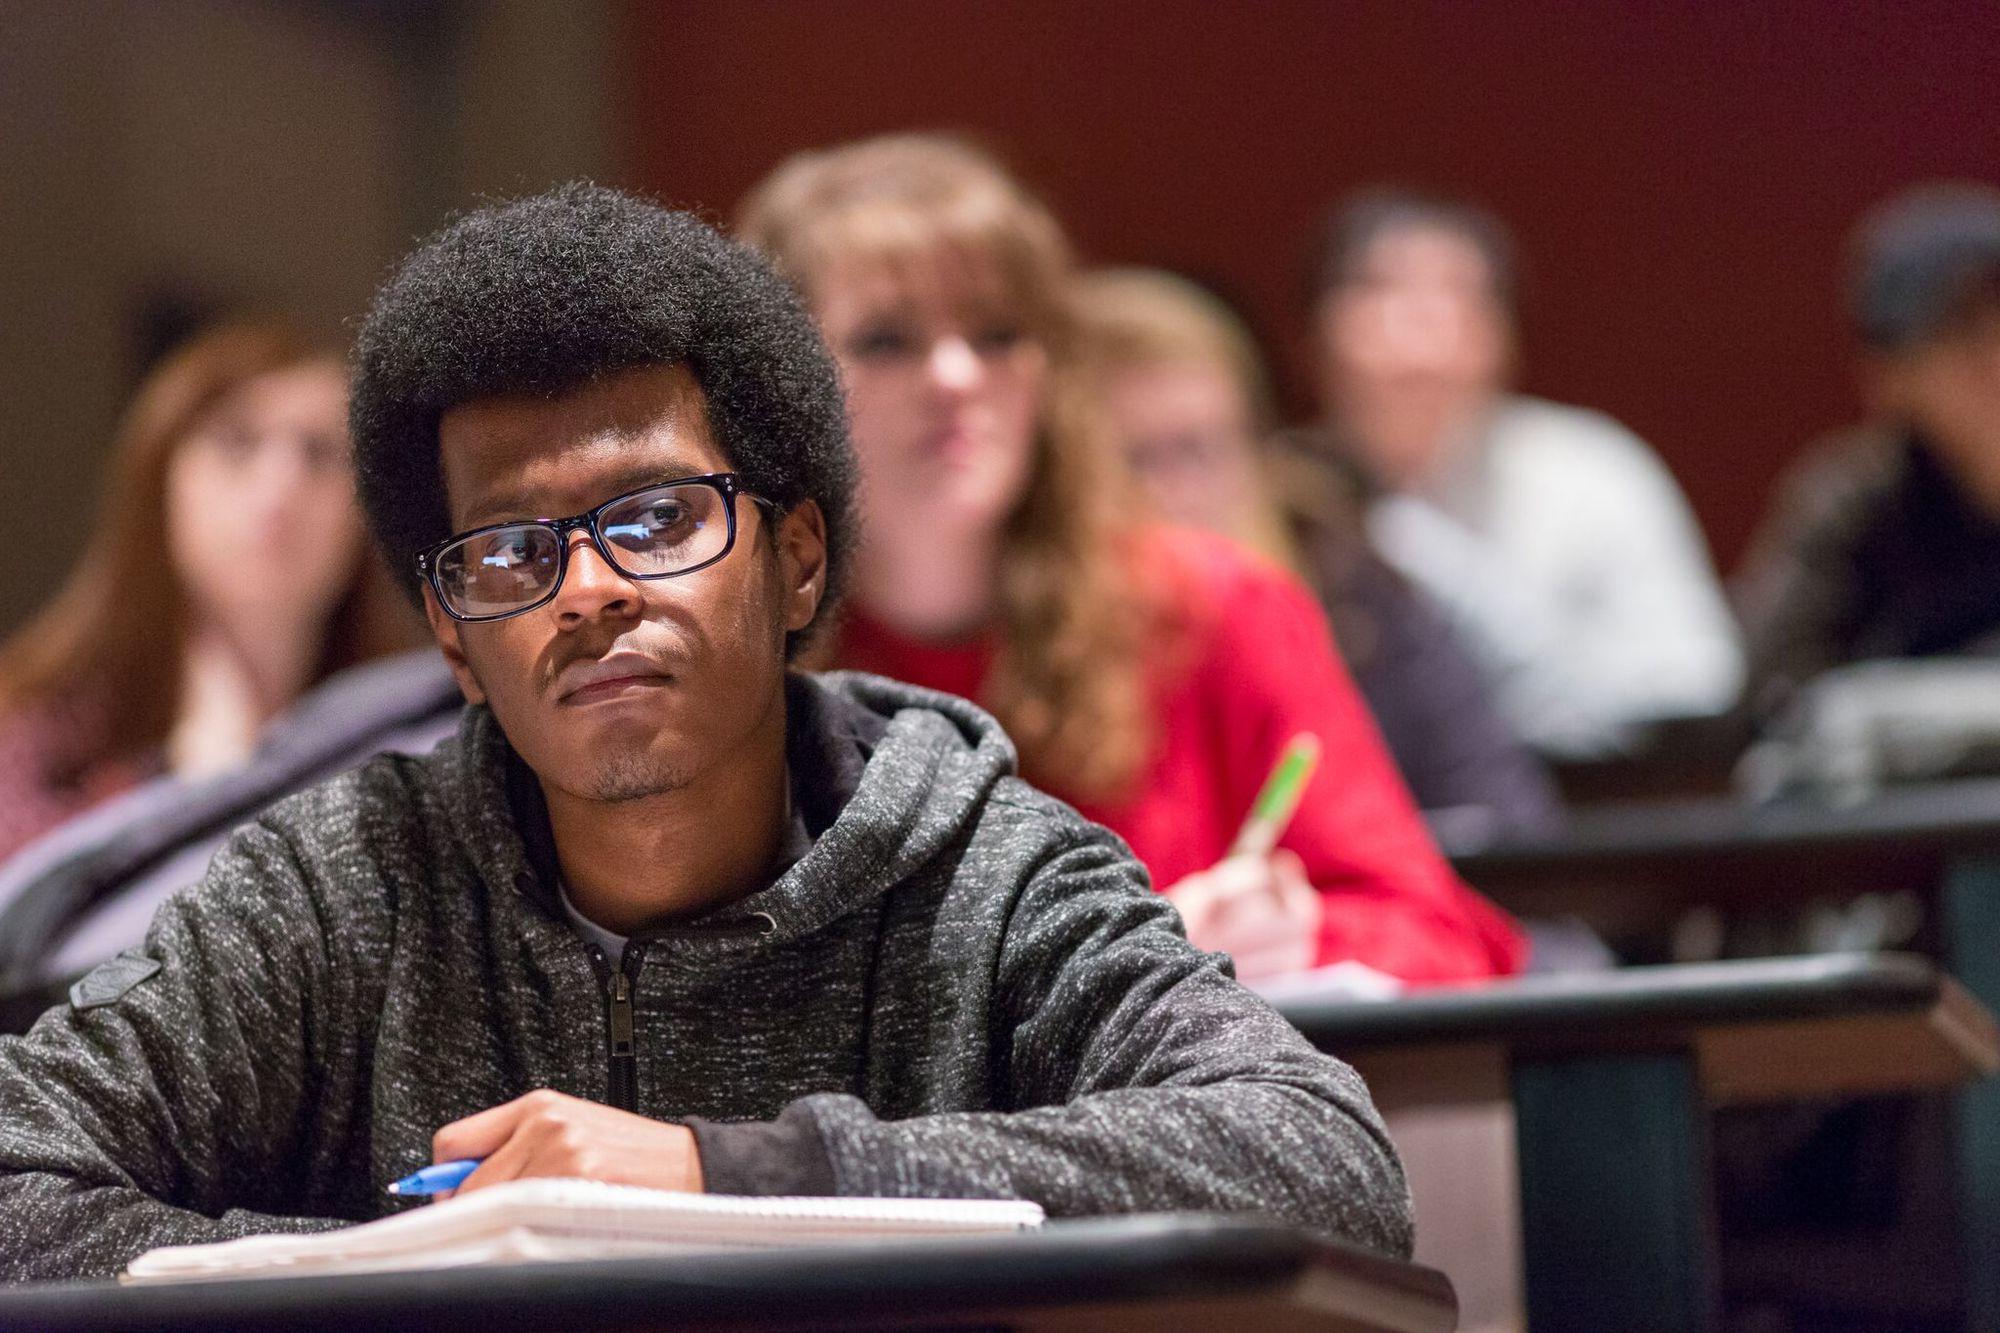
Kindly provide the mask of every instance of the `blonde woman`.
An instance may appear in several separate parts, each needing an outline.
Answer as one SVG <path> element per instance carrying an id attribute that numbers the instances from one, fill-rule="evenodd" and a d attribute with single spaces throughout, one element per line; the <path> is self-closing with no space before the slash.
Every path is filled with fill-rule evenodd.
<path id="1" fill-rule="evenodd" d="M 1299 583 L 1223 538 L 1143 522 L 1077 370 L 1068 247 L 1054 218 L 985 154 L 953 139 L 896 135 L 800 156 L 782 165 L 744 204 L 740 232 L 784 269 L 811 303 L 843 372 L 861 471 L 863 536 L 848 618 L 831 650 L 832 661 L 971 697 L 995 712 L 1020 747 L 1024 775 L 1120 833 L 1180 907 L 1197 944 L 1230 951 L 1250 979 L 1351 958 L 1412 982 L 1479 977 L 1518 969 L 1522 946 L 1509 921 L 1459 883 L 1434 848 L 1331 644 L 1322 615 Z M 1233 837 L 1282 745 L 1300 730 L 1318 735 L 1327 753 L 1288 834 L 1270 856 L 1229 857 Z"/>

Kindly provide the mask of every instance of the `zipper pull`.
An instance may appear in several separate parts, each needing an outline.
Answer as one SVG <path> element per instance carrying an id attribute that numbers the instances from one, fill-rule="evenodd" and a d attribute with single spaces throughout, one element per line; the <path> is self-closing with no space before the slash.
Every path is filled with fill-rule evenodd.
<path id="1" fill-rule="evenodd" d="M 622 969 L 612 975 L 610 1019 L 611 1054 L 613 1058 L 632 1058 L 635 1054 L 635 1029 L 631 981 Z"/>

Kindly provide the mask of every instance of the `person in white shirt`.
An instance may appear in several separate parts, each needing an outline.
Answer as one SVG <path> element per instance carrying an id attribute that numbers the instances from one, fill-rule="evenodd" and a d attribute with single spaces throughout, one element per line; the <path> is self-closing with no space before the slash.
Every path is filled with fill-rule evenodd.
<path id="1" fill-rule="evenodd" d="M 1493 677 L 1498 702 L 1518 732 L 1540 750 L 1567 758 L 1609 754 L 1631 747 L 1647 722 L 1725 712 L 1739 697 L 1743 668 L 1736 630 L 1697 524 L 1672 477 L 1649 447 L 1603 414 L 1509 393 L 1515 348 L 1515 293 L 1510 241 L 1496 220 L 1471 207 L 1400 193 L 1370 191 L 1335 212 L 1324 245 L 1315 318 L 1332 446 L 1360 465 L 1378 489 L 1367 520 L 1379 553 L 1448 609 Z"/>

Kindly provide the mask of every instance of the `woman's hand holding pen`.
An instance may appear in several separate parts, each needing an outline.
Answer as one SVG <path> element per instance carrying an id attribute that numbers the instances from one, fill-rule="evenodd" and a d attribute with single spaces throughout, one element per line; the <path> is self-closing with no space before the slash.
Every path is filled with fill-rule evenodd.
<path id="1" fill-rule="evenodd" d="M 444 1126 L 433 1137 L 434 1162 L 468 1158 L 485 1159 L 454 1193 L 528 1177 L 571 1177 L 685 1192 L 703 1192 L 704 1182 L 695 1137 L 690 1129 L 543 1089 Z"/>
<path id="2" fill-rule="evenodd" d="M 1165 894 L 1181 912 L 1190 941 L 1205 950 L 1227 952 L 1232 956 L 1239 980 L 1254 981 L 1308 969 L 1316 958 L 1322 911 L 1320 895 L 1310 882 L 1300 859 L 1287 849 L 1263 855 L 1235 855 L 1177 882 Z"/>
<path id="3" fill-rule="evenodd" d="M 1181 913 L 1189 939 L 1201 949 L 1231 954 L 1239 980 L 1257 981 L 1311 968 L 1316 958 L 1323 911 L 1321 899 L 1297 854 L 1273 849 L 1291 821 L 1317 766 L 1321 742 L 1309 732 L 1291 737 L 1257 795 L 1228 855 L 1208 870 L 1188 875 L 1165 892 Z"/>

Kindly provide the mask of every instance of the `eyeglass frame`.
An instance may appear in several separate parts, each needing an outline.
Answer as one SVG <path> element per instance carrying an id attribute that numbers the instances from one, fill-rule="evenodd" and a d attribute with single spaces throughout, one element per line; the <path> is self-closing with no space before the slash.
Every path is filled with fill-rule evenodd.
<path id="1" fill-rule="evenodd" d="M 636 581 L 654 581 L 692 574 L 720 562 L 732 552 L 737 536 L 736 499 L 741 495 L 766 508 L 774 516 L 782 511 L 777 503 L 750 490 L 738 472 L 725 472 L 661 479 L 622 493 L 583 513 L 567 517 L 518 519 L 489 524 L 455 534 L 416 553 L 416 569 L 446 615 L 462 623 L 487 623 L 511 618 L 544 607 L 557 596 L 566 578 L 574 531 L 586 531 L 597 554 L 621 577 Z M 721 494 L 728 522 L 724 545 L 715 555 L 687 568 L 656 574 L 630 573 L 611 552 L 597 523 L 604 511 L 648 491 L 698 484 Z M 491 615 L 469 616 L 455 611 L 441 586 L 437 559 L 446 549 L 487 533 L 522 527 L 553 528 L 558 542 L 557 569 L 549 590 L 536 600 L 520 607 Z"/>

